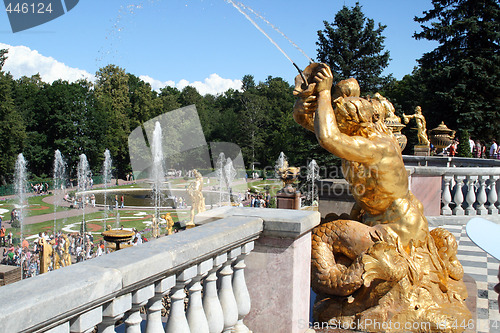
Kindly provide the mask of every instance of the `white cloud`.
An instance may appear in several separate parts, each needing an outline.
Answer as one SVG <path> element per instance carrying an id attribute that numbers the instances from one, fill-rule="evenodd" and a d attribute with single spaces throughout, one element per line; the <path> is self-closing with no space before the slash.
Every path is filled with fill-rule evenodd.
<path id="1" fill-rule="evenodd" d="M 198 92 L 202 95 L 209 94 L 216 95 L 224 92 L 231 88 L 235 90 L 240 90 L 242 86 L 242 80 L 237 80 L 225 79 L 214 73 L 212 74 L 202 82 L 200 81 L 196 81 L 191 83 L 185 79 L 181 79 L 177 84 L 173 81 L 165 81 L 163 82 L 150 77 L 151 76 L 142 75 L 138 77 L 151 85 L 153 90 L 158 90 L 167 86 L 179 88 L 177 89 L 181 90 L 188 86 L 192 86 L 196 88 Z"/>
<path id="2" fill-rule="evenodd" d="M 82 79 L 95 80 L 95 76 L 84 70 L 70 67 L 63 63 L 53 58 L 42 55 L 37 51 L 24 46 L 11 46 L 0 42 L 0 49 L 9 49 L 8 57 L 3 68 L 4 71 L 10 72 L 15 79 L 25 76 L 31 76 L 40 73 L 41 77 L 44 82 L 51 83 L 56 80 L 60 79 L 72 82 Z M 192 86 L 196 88 L 201 95 L 210 94 L 216 95 L 224 92 L 231 88 L 236 90 L 240 90 L 243 82 L 239 80 L 225 79 L 214 73 L 202 81 L 190 82 L 182 78 L 177 84 L 173 81 L 161 81 L 146 75 L 139 76 L 139 78 L 151 85 L 154 90 L 158 90 L 166 86 L 177 87 L 180 91 L 187 86 Z"/>
<path id="3" fill-rule="evenodd" d="M 82 79 L 88 79 L 94 82 L 94 75 L 91 74 L 84 70 L 70 67 L 54 59 L 54 58 L 41 55 L 38 51 L 31 49 L 25 46 L 11 46 L 6 44 L 0 43 L 0 49 L 9 49 L 8 57 L 3 68 L 3 70 L 11 73 L 15 79 L 25 76 L 31 76 L 40 73 L 42 80 L 49 83 L 59 79 L 65 80 L 72 82 Z"/>

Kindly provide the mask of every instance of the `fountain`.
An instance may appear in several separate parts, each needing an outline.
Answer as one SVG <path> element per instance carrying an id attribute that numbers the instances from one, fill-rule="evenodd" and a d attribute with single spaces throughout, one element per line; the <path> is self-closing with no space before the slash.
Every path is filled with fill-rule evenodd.
<path id="1" fill-rule="evenodd" d="M 231 195 L 232 197 L 232 192 L 231 185 L 235 178 L 237 174 L 237 173 L 233 165 L 233 163 L 232 159 L 228 157 L 225 164 L 224 169 L 225 177 L 226 181 L 228 197 L 230 204 L 232 200 Z"/>
<path id="2" fill-rule="evenodd" d="M 23 236 L 24 209 L 26 205 L 26 188 L 27 182 L 26 167 L 27 163 L 22 153 L 20 153 L 16 161 L 15 168 L 15 173 L 14 177 L 15 181 L 15 190 L 18 200 L 19 208 L 19 212 L 18 220 L 20 231 L 20 245 L 22 248 Z M 23 256 L 21 256 L 21 268 L 23 265 Z"/>
<path id="3" fill-rule="evenodd" d="M 307 186 L 306 199 L 309 205 L 314 207 L 318 207 L 318 190 L 316 185 L 316 181 L 320 179 L 319 174 L 319 167 L 314 159 L 308 164 L 307 170 L 307 174 L 306 178 Z"/>
<path id="4" fill-rule="evenodd" d="M 226 160 L 225 155 L 222 151 L 217 159 L 216 166 L 216 176 L 218 181 L 219 197 L 219 206 L 220 206 L 224 205 L 222 204 L 227 201 L 225 197 L 225 190 L 227 186 L 226 180 L 225 178 L 224 165 Z"/>
<path id="5" fill-rule="evenodd" d="M 112 160 L 110 152 L 107 148 L 104 153 L 104 159 L 102 173 L 104 189 L 105 190 L 103 199 L 104 205 L 104 210 L 103 215 L 104 213 L 103 224 L 103 229 L 106 229 L 106 222 L 108 217 L 107 194 L 106 196 L 108 185 L 111 181 L 112 173 Z M 119 213 L 117 211 L 117 224 L 118 222 L 118 215 Z M 118 224 L 115 226 L 118 227 Z"/>
<path id="6" fill-rule="evenodd" d="M 160 216 L 160 211 L 162 195 L 162 189 L 165 178 L 164 174 L 163 165 L 162 133 L 161 124 L 157 121 L 153 132 L 153 138 L 151 146 L 152 158 L 153 163 L 151 171 L 152 187 L 153 196 L 154 202 L 154 211 L 153 222 L 152 226 L 153 232 L 152 234 L 154 238 L 159 237 L 160 232 L 158 223 Z"/>
<path id="7" fill-rule="evenodd" d="M 87 158 L 85 154 L 81 154 L 80 157 L 77 169 L 78 185 L 78 190 L 81 194 L 79 200 L 81 200 L 82 218 L 81 233 L 84 234 L 87 230 L 86 231 L 85 210 L 85 203 L 86 197 L 85 192 L 89 186 L 92 175 Z M 84 242 L 85 246 L 86 251 L 86 242 Z"/>
<path id="8" fill-rule="evenodd" d="M 292 209 L 300 209 L 300 192 L 296 191 L 293 185 L 297 179 L 300 168 L 296 167 L 289 167 L 287 159 L 283 152 L 281 152 L 275 166 L 275 172 L 277 176 L 281 179 L 284 185 L 283 189 L 278 192 L 277 197 L 277 208 Z"/>
<path id="9" fill-rule="evenodd" d="M 54 236 L 57 231 L 56 219 L 57 221 L 56 215 L 57 209 L 61 204 L 61 200 L 64 194 L 65 188 L 65 181 L 66 165 L 63 159 L 61 152 L 56 149 L 54 159 L 53 174 L 54 186 L 54 195 L 55 199 L 54 204 Z"/>

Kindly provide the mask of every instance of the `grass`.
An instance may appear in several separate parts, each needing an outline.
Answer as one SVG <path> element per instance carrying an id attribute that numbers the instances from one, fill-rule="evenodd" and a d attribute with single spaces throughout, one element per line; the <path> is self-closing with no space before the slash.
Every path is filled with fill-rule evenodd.
<path id="1" fill-rule="evenodd" d="M 94 243 L 99 242 L 102 238 L 101 234 L 105 229 L 105 225 L 111 225 L 113 228 L 121 226 L 125 228 L 135 228 L 141 232 L 147 238 L 151 238 L 151 231 L 149 225 L 144 222 L 151 222 L 152 210 L 146 211 L 129 210 L 119 211 L 119 218 L 117 223 L 115 211 L 108 212 L 107 223 L 104 223 L 104 211 L 94 213 L 90 213 L 85 215 L 87 230 L 91 232 L 94 236 Z M 32 224 L 27 224 L 23 226 L 23 236 L 24 238 L 39 234 L 41 232 L 46 232 L 52 235 L 54 228 L 54 220 L 47 216 L 49 220 L 43 222 Z M 56 230 L 61 230 L 65 233 L 77 233 L 80 231 L 83 214 L 72 217 L 55 220 Z M 170 210 L 175 223 L 180 219 L 188 218 L 189 212 L 176 212 Z M 20 238 L 20 228 L 7 228 L 7 232 L 12 231 L 14 238 Z M 166 232 L 164 228 L 160 231 L 164 234 Z M 169 210 L 160 212 L 163 214 L 170 211 Z"/>
<path id="2" fill-rule="evenodd" d="M 28 208 L 24 210 L 25 217 L 27 217 L 54 213 L 54 205 L 45 202 L 42 200 L 50 195 L 38 195 L 36 196 L 31 196 L 27 198 L 28 204 Z M 8 212 L 0 213 L 3 220 L 10 220 L 10 213 L 13 208 L 18 205 L 17 199 L 8 199 L 3 201 L 0 205 L 0 209 L 8 210 Z M 68 210 L 70 208 L 64 207 L 57 207 L 57 212 L 64 211 Z"/>

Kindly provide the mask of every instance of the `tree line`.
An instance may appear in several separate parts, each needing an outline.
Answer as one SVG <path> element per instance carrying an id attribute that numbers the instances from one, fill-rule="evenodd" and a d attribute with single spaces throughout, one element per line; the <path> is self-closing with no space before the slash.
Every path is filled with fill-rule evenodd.
<path id="1" fill-rule="evenodd" d="M 233 142 L 241 147 L 246 166 L 260 168 L 273 165 L 282 150 L 293 165 L 306 165 L 313 158 L 320 165 L 337 165 L 338 161 L 319 146 L 314 134 L 307 132 L 292 120 L 293 86 L 281 78 L 269 76 L 265 81 L 256 83 L 252 75 L 243 76 L 241 90 L 230 90 L 218 95 L 201 95 L 194 87 L 188 86 L 181 90 L 168 86 L 157 91 L 138 77 L 115 65 L 109 65 L 98 70 L 94 82 L 83 80 L 69 82 L 60 80 L 49 83 L 43 82 L 40 75 L 16 79 L 2 70 L 9 50 L 0 50 L 0 183 L 11 182 L 16 157 L 21 151 L 29 163 L 29 170 L 32 176 L 51 177 L 54 152 L 58 148 L 67 161 L 71 175 L 75 168 L 80 154 L 85 153 L 94 173 L 100 172 L 106 148 L 111 151 L 116 176 L 123 177 L 131 171 L 128 149 L 128 135 L 136 128 L 150 119 L 166 112 L 188 105 L 196 105 L 207 142 Z M 345 6 L 335 14 L 332 22 L 324 21 L 324 29 L 318 32 L 317 61 L 327 63 L 332 69 L 337 80 L 355 77 L 360 83 L 362 94 L 380 92 L 393 103 L 398 114 L 411 113 L 420 104 L 430 130 L 444 120 L 451 129 L 468 131 L 474 139 L 488 141 L 498 136 L 500 127 L 500 89 L 498 84 L 500 69 L 500 8 L 497 0 L 432 0 L 432 8 L 414 19 L 421 24 L 421 31 L 414 34 L 415 38 L 439 41 L 440 45 L 434 50 L 423 55 L 414 71 L 399 80 L 381 74 L 390 62 L 390 55 L 384 46 L 384 26 L 366 17 L 359 3 L 352 7 Z M 416 136 L 407 125 L 406 136 Z"/>

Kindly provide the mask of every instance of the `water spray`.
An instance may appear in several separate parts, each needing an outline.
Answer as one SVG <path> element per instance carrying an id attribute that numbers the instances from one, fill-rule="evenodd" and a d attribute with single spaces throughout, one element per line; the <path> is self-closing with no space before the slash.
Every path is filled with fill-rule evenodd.
<path id="1" fill-rule="evenodd" d="M 264 34 L 275 47 L 291 62 L 298 71 L 303 81 L 302 89 L 306 89 L 308 84 L 304 74 L 300 69 L 292 60 L 277 44 L 251 17 L 246 13 L 245 13 L 241 7 L 248 9 L 248 8 L 239 2 L 237 4 L 231 0 L 225 0 L 232 4 L 234 8 L 235 8 L 251 22 L 260 32 Z M 289 40 L 285 35 L 275 28 L 279 32 L 286 38 Z M 259 15 L 262 19 L 270 24 L 269 22 Z M 308 57 L 307 57 L 311 63 L 313 61 Z M 250 11 L 257 15 L 253 10 Z M 275 26 L 270 25 L 273 27 Z"/>

